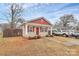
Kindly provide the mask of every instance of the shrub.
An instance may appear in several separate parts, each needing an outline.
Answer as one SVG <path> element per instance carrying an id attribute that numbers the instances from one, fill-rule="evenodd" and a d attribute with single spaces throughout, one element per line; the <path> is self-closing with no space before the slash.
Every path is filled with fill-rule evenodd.
<path id="1" fill-rule="evenodd" d="M 47 34 L 45 37 L 49 37 Z"/>
<path id="2" fill-rule="evenodd" d="M 53 37 L 53 35 L 50 35 L 50 37 Z"/>
<path id="3" fill-rule="evenodd" d="M 29 37 L 28 38 L 29 40 L 36 39 L 38 39 L 42 37 L 38 35 L 39 36 Z"/>
<path id="4" fill-rule="evenodd" d="M 44 37 L 53 37 L 53 35 L 47 35 Z"/>

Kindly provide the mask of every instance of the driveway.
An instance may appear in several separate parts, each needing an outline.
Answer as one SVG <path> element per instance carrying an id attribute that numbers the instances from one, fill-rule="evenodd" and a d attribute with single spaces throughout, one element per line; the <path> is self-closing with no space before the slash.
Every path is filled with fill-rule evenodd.
<path id="1" fill-rule="evenodd" d="M 53 40 L 50 36 L 50 38 L 46 38 L 46 39 L 54 41 L 58 43 L 63 44 L 67 46 L 70 46 L 79 45 L 79 40 L 74 38 L 62 37 L 55 36 Z"/>

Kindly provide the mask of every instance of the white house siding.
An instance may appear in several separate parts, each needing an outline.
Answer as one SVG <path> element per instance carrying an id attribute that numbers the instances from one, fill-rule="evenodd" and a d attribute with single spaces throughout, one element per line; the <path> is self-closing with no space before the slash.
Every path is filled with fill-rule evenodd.
<path id="1" fill-rule="evenodd" d="M 32 37 L 36 36 L 36 31 L 32 32 L 28 32 L 27 29 L 27 27 L 28 25 L 38 27 L 50 27 L 50 29 L 47 30 L 52 30 L 51 29 L 51 25 L 38 24 L 34 23 L 27 23 L 26 26 L 25 30 L 26 29 L 25 31 L 23 28 L 23 36 L 26 37 L 30 37 L 28 36 Z M 40 28 L 39 31 L 39 35 L 42 36 L 46 36 L 48 33 L 48 31 L 46 32 L 40 32 Z"/>
<path id="2" fill-rule="evenodd" d="M 25 26 L 22 26 L 23 37 L 26 37 L 28 33 L 27 32 L 27 25 L 23 25 Z"/>
<path id="3" fill-rule="evenodd" d="M 44 36 L 48 35 L 48 31 L 51 31 L 50 35 L 51 33 L 52 35 L 51 26 L 45 26 L 48 27 L 47 32 L 42 32 L 40 31 L 39 35 Z M 49 30 L 49 28 L 50 28 L 50 29 Z"/>
<path id="4" fill-rule="evenodd" d="M 48 35 L 48 32 L 40 32 L 39 34 L 40 36 L 44 36 Z"/>
<path id="5" fill-rule="evenodd" d="M 25 32 L 24 30 L 24 26 L 22 26 L 22 34 L 23 38 L 25 35 L 24 31 Z"/>
<path id="6" fill-rule="evenodd" d="M 50 29 L 47 29 L 51 31 L 51 35 L 52 35 L 52 31 L 53 27 L 51 25 Z"/>
<path id="7" fill-rule="evenodd" d="M 25 36 L 29 37 L 33 37 L 37 35 L 36 34 L 35 32 L 27 32 L 29 33 Z"/>

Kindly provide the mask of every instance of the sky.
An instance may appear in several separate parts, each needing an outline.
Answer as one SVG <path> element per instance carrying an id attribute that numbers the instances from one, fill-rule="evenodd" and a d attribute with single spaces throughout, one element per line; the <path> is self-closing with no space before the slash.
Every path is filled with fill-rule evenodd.
<path id="1" fill-rule="evenodd" d="M 24 4 L 23 7 L 24 8 L 23 17 L 25 20 L 29 20 L 40 17 L 44 17 L 49 21 L 52 23 L 54 23 L 60 20 L 59 18 L 64 15 L 67 14 L 73 14 L 78 21 L 79 19 L 79 3 L 26 3 L 28 4 Z M 7 22 L 5 16 L 4 12 L 5 14 L 8 10 L 9 5 L 7 4 L 5 4 L 1 3 L 0 6 L 0 23 L 4 23 Z"/>

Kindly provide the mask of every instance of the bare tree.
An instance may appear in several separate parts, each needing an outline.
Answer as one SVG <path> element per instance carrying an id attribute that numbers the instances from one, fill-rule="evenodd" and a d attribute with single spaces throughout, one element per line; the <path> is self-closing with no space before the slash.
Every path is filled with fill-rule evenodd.
<path id="1" fill-rule="evenodd" d="M 66 14 L 68 15 L 61 16 L 59 21 L 56 22 L 54 26 L 54 28 L 62 30 L 76 30 L 77 20 L 74 16 L 75 15 L 70 14 Z"/>
<path id="2" fill-rule="evenodd" d="M 19 22 L 25 21 L 24 20 L 22 16 L 23 10 L 24 10 L 22 6 L 22 4 L 18 4 L 12 3 L 14 4 L 8 4 L 8 8 L 7 12 L 3 13 L 4 17 L 5 15 L 5 20 L 7 20 L 9 24 L 11 29 L 17 28 L 16 27 Z"/>
<path id="3" fill-rule="evenodd" d="M 76 28 L 76 29 L 79 33 L 79 23 L 78 21 Z"/>
<path id="4" fill-rule="evenodd" d="M 68 24 L 69 23 L 74 20 L 74 19 L 73 15 L 65 15 L 61 17 L 60 18 L 61 23 L 62 21 L 63 27 L 66 27 Z"/>
<path id="5" fill-rule="evenodd" d="M 60 20 L 62 27 L 66 28 L 65 29 L 69 27 L 75 27 L 74 23 L 75 25 L 77 21 L 74 16 L 75 15 L 70 14 L 66 14 L 68 15 L 65 15 L 61 17 L 60 16 Z"/>

